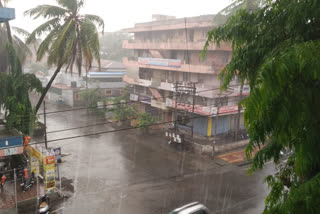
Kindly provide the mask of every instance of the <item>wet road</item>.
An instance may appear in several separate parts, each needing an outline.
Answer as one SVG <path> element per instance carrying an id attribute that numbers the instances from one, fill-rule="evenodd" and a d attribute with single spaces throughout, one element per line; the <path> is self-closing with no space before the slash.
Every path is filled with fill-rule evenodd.
<path id="1" fill-rule="evenodd" d="M 184 204 L 196 201 L 203 203 L 214 213 L 262 213 L 264 198 L 267 193 L 267 188 L 262 182 L 266 175 L 273 172 L 273 165 L 267 165 L 265 169 L 249 177 L 246 173 L 247 166 L 240 167 L 232 165 L 219 166 L 212 160 L 200 158 L 187 152 L 180 152 L 170 146 L 162 146 L 167 143 L 161 137 L 135 135 L 138 130 L 132 130 L 60 141 L 49 143 L 49 146 L 62 146 L 63 162 L 60 167 L 60 174 L 63 179 L 63 185 L 62 190 L 69 198 L 53 209 L 58 209 L 55 213 L 77 214 L 82 213 L 98 213 L 137 214 L 152 213 L 157 214 L 166 213 Z M 81 110 L 48 115 L 48 132 L 58 130 L 107 122 L 94 116 L 88 116 L 85 111 Z M 48 140 L 80 135 L 110 130 L 114 130 L 109 124 L 92 127 L 48 134 Z M 48 104 L 48 112 L 58 110 L 54 104 Z"/>

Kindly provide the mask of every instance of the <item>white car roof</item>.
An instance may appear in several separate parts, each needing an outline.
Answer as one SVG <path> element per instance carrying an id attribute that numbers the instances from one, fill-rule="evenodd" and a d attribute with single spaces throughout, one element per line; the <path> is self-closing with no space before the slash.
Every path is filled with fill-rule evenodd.
<path id="1" fill-rule="evenodd" d="M 198 204 L 198 205 L 193 206 L 185 209 L 178 213 L 181 214 L 189 214 L 199 210 L 204 210 L 205 208 L 202 204 Z"/>

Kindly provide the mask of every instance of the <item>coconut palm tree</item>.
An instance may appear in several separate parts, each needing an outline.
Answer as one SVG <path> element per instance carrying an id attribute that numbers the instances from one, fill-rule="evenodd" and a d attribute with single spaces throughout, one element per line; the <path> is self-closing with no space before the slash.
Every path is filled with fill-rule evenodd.
<path id="1" fill-rule="evenodd" d="M 12 46 L 13 46 L 22 64 L 24 63 L 27 55 L 32 55 L 31 51 L 27 46 L 23 40 L 21 40 L 19 36 L 28 37 L 30 34 L 26 31 L 20 28 L 16 27 L 10 27 L 10 26 L 9 22 L 5 22 L 4 26 L 0 24 L 0 72 L 8 71 L 7 70 L 7 69 L 10 64 L 9 62 L 8 64 L 8 53 L 6 45 L 8 41 Z M 0 0 L 0 8 L 5 7 L 9 0 Z M 15 32 L 14 33 L 13 35 L 11 31 Z"/>
<path id="2" fill-rule="evenodd" d="M 37 36 L 41 36 L 45 34 L 46 36 L 40 45 L 37 51 L 37 60 L 40 61 L 46 53 L 48 57 L 47 64 L 50 66 L 55 65 L 56 69 L 54 73 L 43 92 L 36 106 L 36 112 L 38 111 L 45 96 L 57 75 L 64 66 L 66 72 L 68 71 L 72 72 L 74 65 L 75 65 L 80 76 L 81 73 L 82 65 L 86 64 L 86 70 L 90 70 L 93 59 L 96 59 L 100 67 L 100 48 L 97 27 L 102 27 L 102 32 L 104 29 L 104 21 L 99 16 L 93 15 L 83 15 L 79 13 L 84 4 L 84 0 L 56 0 L 59 6 L 47 5 L 41 5 L 27 11 L 24 14 L 34 18 L 42 17 L 48 20 L 33 31 L 27 40 L 27 43 L 31 43 L 35 41 Z"/>

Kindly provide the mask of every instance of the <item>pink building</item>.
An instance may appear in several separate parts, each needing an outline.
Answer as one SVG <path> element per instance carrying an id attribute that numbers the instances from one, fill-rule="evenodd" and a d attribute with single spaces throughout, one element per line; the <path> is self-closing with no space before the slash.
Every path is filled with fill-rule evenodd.
<path id="1" fill-rule="evenodd" d="M 219 115 L 219 122 L 216 130 L 218 134 L 226 134 L 234 130 L 235 120 L 238 109 L 238 103 L 240 92 L 239 82 L 235 80 L 231 83 L 232 87 L 227 91 L 221 93 L 219 99 L 219 92 L 220 82 L 218 79 L 218 75 L 231 59 L 232 55 L 232 48 L 230 44 L 225 43 L 221 43 L 219 47 L 215 45 L 211 45 L 208 49 L 206 59 L 200 60 L 200 54 L 203 49 L 208 31 L 214 27 L 213 19 L 215 15 L 209 15 L 194 17 L 177 19 L 171 16 L 157 15 L 153 15 L 153 22 L 135 24 L 134 28 L 124 29 L 125 32 L 134 34 L 134 39 L 130 41 L 123 41 L 123 48 L 134 50 L 134 57 L 123 59 L 123 63 L 127 68 L 127 75 L 124 76 L 124 81 L 133 86 L 131 97 L 132 100 L 139 101 L 139 110 L 149 112 L 158 117 L 163 121 L 169 121 L 173 120 L 172 112 L 175 105 L 173 98 L 175 89 L 174 84 L 178 81 L 180 85 L 189 86 L 194 82 L 196 86 L 195 108 L 193 113 L 190 107 L 193 102 L 192 95 L 186 97 L 183 103 L 177 103 L 177 108 L 180 109 L 179 114 L 190 119 L 196 117 L 194 120 L 194 132 L 203 136 L 213 136 L 216 113 Z M 244 93 L 249 92 L 246 87 Z"/>

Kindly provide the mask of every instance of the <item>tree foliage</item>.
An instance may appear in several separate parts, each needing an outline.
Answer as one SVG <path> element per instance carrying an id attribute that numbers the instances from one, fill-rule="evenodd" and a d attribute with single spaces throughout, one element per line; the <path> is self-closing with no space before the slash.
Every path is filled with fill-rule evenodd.
<path id="1" fill-rule="evenodd" d="M 100 47 L 97 26 L 102 28 L 104 32 L 104 22 L 99 16 L 88 14 L 80 15 L 80 10 L 84 4 L 84 0 L 56 0 L 59 6 L 47 5 L 40 5 L 25 12 L 25 14 L 36 19 L 41 17 L 47 20 L 47 21 L 36 28 L 30 35 L 27 40 L 27 43 L 31 43 L 35 42 L 37 37 L 46 36 L 40 45 L 37 51 L 37 60 L 40 61 L 47 53 L 48 57 L 47 62 L 49 66 L 57 66 L 56 70 L 42 94 L 36 107 L 37 112 L 45 96 L 56 76 L 60 71 L 63 66 L 65 66 L 65 71 L 73 72 L 73 68 L 75 65 L 80 76 L 82 70 L 82 66 L 85 65 L 87 71 L 91 68 L 93 60 L 96 59 L 100 69 Z"/>
<path id="2" fill-rule="evenodd" d="M 36 118 L 34 117 L 32 108 L 28 92 L 33 91 L 42 92 L 42 83 L 38 80 L 34 74 L 24 74 L 22 71 L 22 67 L 19 59 L 13 47 L 9 44 L 7 44 L 8 57 L 10 66 L 10 73 L 6 73 L 4 72 L 0 73 L 0 107 L 5 110 L 6 128 L 8 129 L 15 128 L 25 134 L 30 134 L 31 131 Z"/>
<path id="3" fill-rule="evenodd" d="M 149 126 L 156 123 L 157 122 L 157 118 L 152 116 L 152 114 L 147 112 L 143 112 L 143 113 L 138 114 L 137 123 L 137 127 L 142 128 L 140 129 L 144 132 L 147 132 L 149 130 Z"/>
<path id="4" fill-rule="evenodd" d="M 251 89 L 250 96 L 242 103 L 246 109 L 244 114 L 246 127 L 250 136 L 250 143 L 246 150 L 248 159 L 252 157 L 253 150 L 257 147 L 262 149 L 253 158 L 252 171 L 262 168 L 265 162 L 271 159 L 279 165 L 280 151 L 288 149 L 292 151 L 288 161 L 285 165 L 280 165 L 278 174 L 267 177 L 266 181 L 271 188 L 271 192 L 267 198 L 264 213 L 318 213 L 320 209 L 320 155 L 320 96 L 320 60 L 320 0 L 276 0 L 267 2 L 260 8 L 253 10 L 251 8 L 238 10 L 225 24 L 210 31 L 208 37 L 205 49 L 213 42 L 218 43 L 222 41 L 232 42 L 233 50 L 232 60 L 224 69 L 220 76 L 224 76 L 224 89 L 237 74 L 243 81 L 247 81 Z"/>
<path id="5" fill-rule="evenodd" d="M 22 64 L 24 63 L 27 56 L 31 54 L 30 50 L 25 43 L 19 36 L 21 35 L 23 36 L 28 34 L 29 33 L 24 30 L 16 27 L 12 27 L 12 28 L 15 33 L 13 36 L 12 40 L 13 42 L 13 46 L 19 59 Z M 8 53 L 6 44 L 8 43 L 7 32 L 6 28 L 0 24 L 0 72 L 4 72 L 7 71 L 9 63 L 8 60 Z"/>
<path id="6" fill-rule="evenodd" d="M 102 94 L 99 88 L 95 88 L 97 89 L 86 89 L 79 92 L 81 100 L 83 100 L 87 109 L 87 112 L 90 113 L 96 113 L 98 110 L 97 106 L 96 108 L 98 102 L 102 100 L 104 96 Z"/>

